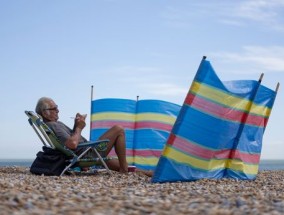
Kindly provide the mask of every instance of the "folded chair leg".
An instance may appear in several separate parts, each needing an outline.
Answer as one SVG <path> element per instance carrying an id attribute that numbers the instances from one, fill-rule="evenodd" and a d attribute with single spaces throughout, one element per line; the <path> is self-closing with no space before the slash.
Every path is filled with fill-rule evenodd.
<path id="1" fill-rule="evenodd" d="M 72 162 L 66 167 L 65 168 L 61 173 L 60 176 L 61 176 L 72 166 L 83 156 L 93 147 L 88 147 L 86 150 L 77 157 L 75 158 L 77 159 L 72 160 Z"/>
<path id="2" fill-rule="evenodd" d="M 111 171 L 110 170 L 101 156 L 95 148 L 96 147 L 93 148 L 95 152 L 99 158 L 103 165 L 106 169 L 109 174 L 112 175 Z"/>
<path id="3" fill-rule="evenodd" d="M 65 168 L 61 173 L 60 176 L 61 176 L 73 165 L 74 165 L 72 162 L 66 167 Z"/>

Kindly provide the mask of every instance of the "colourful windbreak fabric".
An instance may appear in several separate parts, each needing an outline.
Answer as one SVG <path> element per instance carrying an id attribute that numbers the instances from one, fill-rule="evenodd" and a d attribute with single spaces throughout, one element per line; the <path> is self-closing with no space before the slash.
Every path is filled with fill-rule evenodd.
<path id="1" fill-rule="evenodd" d="M 159 158 L 167 140 L 173 125 L 180 110 L 181 106 L 171 103 L 159 100 L 141 100 L 137 101 L 125 99 L 101 99 L 92 101 L 92 108 L 90 140 L 97 140 L 105 131 L 114 125 L 119 125 L 124 127 L 126 136 L 126 152 L 127 160 L 130 165 L 136 165 L 138 168 L 151 170 L 155 168 L 158 162 Z M 115 155 L 114 149 L 110 154 L 111 156 Z"/>
<path id="2" fill-rule="evenodd" d="M 154 173 L 152 181 L 156 182 L 190 181 L 205 178 L 220 178 L 225 177 L 241 179 L 253 179 L 257 176 L 262 144 L 262 137 L 275 99 L 276 93 L 262 85 L 257 81 L 250 80 L 222 82 L 216 74 L 209 61 L 203 59 L 172 130 Z"/>

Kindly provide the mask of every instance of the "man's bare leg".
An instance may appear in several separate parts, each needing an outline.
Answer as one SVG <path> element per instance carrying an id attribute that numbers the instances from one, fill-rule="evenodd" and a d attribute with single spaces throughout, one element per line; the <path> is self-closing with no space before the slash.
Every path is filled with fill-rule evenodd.
<path id="1" fill-rule="evenodd" d="M 110 154 L 109 153 L 114 146 L 115 150 L 115 151 L 118 157 L 118 160 L 114 159 L 109 161 L 107 161 L 107 164 L 111 170 L 113 170 L 125 173 L 128 172 L 128 165 L 126 159 L 126 151 L 125 138 L 125 134 L 124 130 L 121 126 L 115 125 L 103 134 L 99 139 L 109 139 L 109 142 L 107 147 L 106 154 Z"/>

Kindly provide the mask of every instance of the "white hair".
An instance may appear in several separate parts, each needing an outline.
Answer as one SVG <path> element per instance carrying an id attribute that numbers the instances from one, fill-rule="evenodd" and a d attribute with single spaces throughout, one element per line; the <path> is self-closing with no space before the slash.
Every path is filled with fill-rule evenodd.
<path id="1" fill-rule="evenodd" d="M 38 100 L 38 101 L 35 109 L 36 113 L 42 116 L 42 112 L 46 109 L 50 108 L 48 102 L 53 99 L 50 98 L 48 97 L 43 97 Z"/>

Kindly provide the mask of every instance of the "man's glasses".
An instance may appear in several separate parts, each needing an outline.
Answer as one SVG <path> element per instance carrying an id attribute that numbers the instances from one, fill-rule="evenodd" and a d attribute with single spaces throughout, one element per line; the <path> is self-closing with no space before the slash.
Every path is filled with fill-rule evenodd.
<path id="1" fill-rule="evenodd" d="M 58 110 L 58 106 L 56 104 L 56 106 L 52 108 L 47 108 L 43 110 L 50 110 L 54 111 Z"/>

